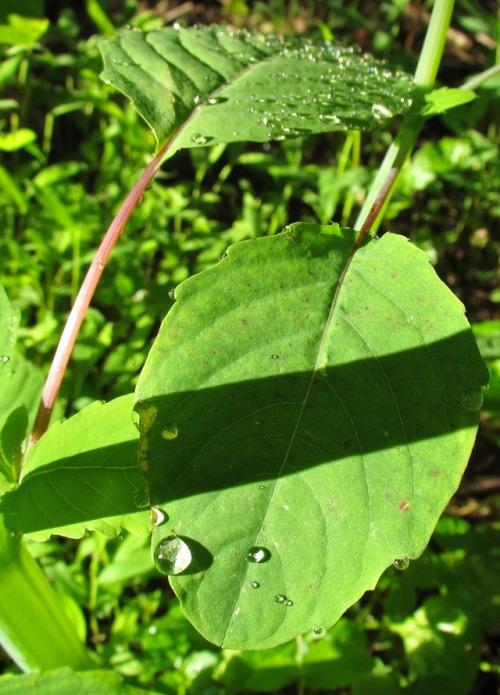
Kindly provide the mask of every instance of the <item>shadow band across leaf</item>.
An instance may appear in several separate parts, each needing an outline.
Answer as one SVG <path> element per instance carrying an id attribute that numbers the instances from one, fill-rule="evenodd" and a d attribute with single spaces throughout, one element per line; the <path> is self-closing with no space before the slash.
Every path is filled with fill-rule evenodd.
<path id="1" fill-rule="evenodd" d="M 170 514 L 169 504 L 196 497 L 202 498 L 239 486 L 255 491 L 265 485 L 261 498 L 266 498 L 277 479 L 303 479 L 305 473 L 318 467 L 322 491 L 329 489 L 331 513 L 344 493 L 354 506 L 382 505 L 403 516 L 420 504 L 434 517 L 457 487 L 475 435 L 482 398 L 481 389 L 487 377 L 470 330 L 427 345 L 381 357 L 353 361 L 318 372 L 311 383 L 311 372 L 296 372 L 173 394 L 148 400 L 147 407 L 159 412 L 145 435 L 148 445 L 147 483 L 152 504 L 164 506 L 173 524 L 179 522 Z M 28 533 L 146 512 L 137 508 L 137 493 L 144 485 L 137 463 L 137 431 L 130 421 L 131 397 L 127 396 L 96 408 L 90 408 L 49 430 L 45 438 L 74 441 L 74 453 L 45 463 L 35 462 L 18 489 L 4 496 L 3 507 L 6 523 L 11 530 Z M 87 420 L 86 429 L 117 415 L 126 422 L 113 445 L 98 446 L 98 434 L 82 445 L 73 434 Z M 307 392 L 308 412 L 301 413 Z M 182 533 L 193 534 L 182 526 Z"/>

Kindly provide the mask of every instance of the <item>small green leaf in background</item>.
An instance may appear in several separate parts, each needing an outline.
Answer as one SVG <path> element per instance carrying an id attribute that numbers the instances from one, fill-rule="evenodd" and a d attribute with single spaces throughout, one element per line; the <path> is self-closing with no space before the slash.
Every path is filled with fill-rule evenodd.
<path id="1" fill-rule="evenodd" d="M 33 422 L 43 383 L 43 377 L 35 366 L 26 361 L 16 350 L 16 344 L 19 318 L 18 313 L 12 308 L 4 290 L 0 286 L 0 491 L 7 489 L 18 480 L 23 452 L 23 444 L 30 426 Z"/>
<path id="2" fill-rule="evenodd" d="M 76 538 L 83 536 L 86 530 L 97 530 L 108 535 L 117 535 L 122 528 L 140 535 L 147 535 L 150 525 L 146 491 L 137 464 L 137 447 L 138 433 L 132 421 L 132 396 L 124 396 L 105 404 L 96 402 L 66 421 L 55 423 L 29 452 L 24 467 L 24 476 L 20 487 L 4 496 L 3 507 L 6 525 L 12 530 L 19 531 L 33 538 L 44 539 L 54 533 Z"/>
<path id="3" fill-rule="evenodd" d="M 412 615 L 398 625 L 393 624 L 391 629 L 399 634 L 403 640 L 410 670 L 410 680 L 419 679 L 410 692 L 423 695 L 433 690 L 437 692 L 449 692 L 455 695 L 469 695 L 476 676 L 479 660 L 479 652 L 480 642 L 477 621 L 470 615 L 465 614 L 460 606 L 457 606 L 451 597 L 441 596 L 432 596 L 424 601 L 423 605 Z"/>
<path id="4" fill-rule="evenodd" d="M 377 128 L 394 116 L 405 113 L 409 109 L 415 88 L 412 78 L 404 73 L 391 71 L 383 64 L 350 48 L 344 48 L 325 42 L 315 44 L 294 39 L 282 42 L 274 36 L 235 30 L 222 26 L 191 28 L 172 27 L 146 33 L 131 29 L 119 32 L 114 38 L 99 43 L 105 67 L 101 77 L 127 96 L 153 130 L 160 149 L 171 137 L 174 150 L 230 142 L 251 141 L 264 142 L 307 134 L 353 129 L 367 130 Z"/>
<path id="5" fill-rule="evenodd" d="M 205 552 L 204 559 L 170 580 L 192 624 L 210 641 L 234 649 L 268 648 L 312 629 L 328 629 L 368 589 L 372 589 L 383 571 L 396 560 L 419 557 L 425 547 L 439 517 L 459 483 L 474 440 L 482 400 L 481 389 L 488 377 L 461 305 L 432 270 L 426 255 L 400 236 L 388 234 L 359 248 L 343 276 L 356 234 L 351 230 L 297 223 L 279 235 L 235 244 L 218 265 L 182 283 L 176 290 L 177 301 L 164 322 L 135 390 L 141 421 L 141 465 L 146 474 L 153 503 L 163 511 L 166 521 L 153 530 L 153 547 L 173 533 Z"/>
<path id="6" fill-rule="evenodd" d="M 476 98 L 475 92 L 471 90 L 461 89 L 458 88 L 454 89 L 444 87 L 436 89 L 425 95 L 425 101 L 427 105 L 422 113 L 426 116 L 430 116 L 443 113 L 453 108 L 470 102 Z"/>
<path id="7" fill-rule="evenodd" d="M 14 151 L 22 148 L 36 140 L 36 133 L 29 129 L 21 128 L 17 130 L 6 134 L 0 135 L 0 150 L 7 151 Z"/>

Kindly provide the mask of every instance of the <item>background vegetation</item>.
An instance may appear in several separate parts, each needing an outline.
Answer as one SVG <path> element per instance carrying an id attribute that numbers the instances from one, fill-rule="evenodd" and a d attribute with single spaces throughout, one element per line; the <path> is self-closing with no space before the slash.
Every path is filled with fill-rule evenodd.
<path id="1" fill-rule="evenodd" d="M 82 632 L 105 663 L 145 688 L 164 693 L 318 692 L 393 693 L 495 693 L 500 673 L 500 482 L 498 467 L 500 436 L 500 291 L 497 286 L 499 241 L 493 235 L 500 216 L 500 170 L 498 162 L 500 81 L 498 76 L 483 84 L 475 101 L 429 122 L 388 209 L 383 227 L 407 236 L 427 252 L 438 273 L 463 302 L 492 375 L 479 435 L 466 476 L 424 555 L 405 572 L 388 571 L 379 584 L 332 629 L 265 652 L 232 652 L 209 645 L 188 625 L 163 578 L 154 571 L 147 542 L 134 537 L 106 538 L 93 533 L 78 543 L 57 539 L 42 545 L 30 543 Z M 386 2 L 326 0 L 183 2 L 143 2 L 128 0 L 65 2 L 4 0 L 0 9 L 0 276 L 10 299 L 22 312 L 22 345 L 27 357 L 46 372 L 68 309 L 104 230 L 155 149 L 152 135 L 127 102 L 101 82 L 97 39 L 129 23 L 147 30 L 174 22 L 224 22 L 284 35 L 296 33 L 354 44 L 410 72 L 414 70 L 429 14 L 429 2 L 397 0 Z M 337 134 L 262 145 L 234 145 L 180 152 L 158 175 L 115 250 L 84 325 L 64 386 L 59 415 L 70 415 L 96 399 L 109 399 L 132 390 L 160 322 L 173 302 L 168 293 L 184 278 L 212 264 L 231 242 L 278 232 L 286 223 L 298 221 L 353 223 L 369 183 L 397 127 L 390 132 Z M 439 79 L 448 86 L 461 86 L 470 76 L 500 62 L 496 2 L 459 1 Z M 17 672 L 5 656 L 3 671 Z M 9 17 L 23 11 L 21 24 Z"/>

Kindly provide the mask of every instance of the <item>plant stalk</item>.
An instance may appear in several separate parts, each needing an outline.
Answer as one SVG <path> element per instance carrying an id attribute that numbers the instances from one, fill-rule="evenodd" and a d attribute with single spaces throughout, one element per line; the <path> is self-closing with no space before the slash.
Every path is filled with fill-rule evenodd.
<path id="1" fill-rule="evenodd" d="M 82 323 L 105 266 L 117 241 L 123 232 L 125 225 L 160 166 L 169 143 L 166 144 L 154 158 L 144 171 L 124 202 L 108 229 L 91 264 L 75 300 L 62 333 L 45 383 L 33 430 L 31 434 L 28 447 L 37 442 L 47 429 L 54 406 L 70 356 Z"/>
<path id="2" fill-rule="evenodd" d="M 20 536 L 11 536 L 4 526 L 0 517 L 0 644 L 22 671 L 45 671 L 66 666 L 79 670 L 91 669 L 96 667 L 85 647 L 78 637 L 76 631 L 61 606 L 60 600 L 37 563 L 22 542 Z"/>
<path id="3" fill-rule="evenodd" d="M 424 116 L 409 114 L 404 120 L 399 134 L 389 148 L 373 182 L 363 206 L 353 227 L 359 230 L 361 239 L 368 230 L 375 232 L 378 228 L 404 162 L 410 156 L 420 131 L 425 120 Z M 436 0 L 433 8 L 431 17 L 414 77 L 415 83 L 426 89 L 433 88 L 445 45 L 448 30 L 453 12 L 454 0 Z"/>

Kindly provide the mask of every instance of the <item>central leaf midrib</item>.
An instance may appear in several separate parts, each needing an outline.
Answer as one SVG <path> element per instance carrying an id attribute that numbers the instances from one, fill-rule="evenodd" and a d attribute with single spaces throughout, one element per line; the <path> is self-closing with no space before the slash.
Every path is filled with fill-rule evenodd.
<path id="1" fill-rule="evenodd" d="M 341 289 L 345 278 L 355 254 L 358 249 L 358 243 L 354 241 L 352 249 L 347 258 L 335 287 L 330 305 L 328 316 L 317 347 L 315 360 L 308 384 L 290 440 L 281 465 L 276 475 L 267 507 L 267 511 L 271 508 L 276 490 L 284 469 L 287 464 L 290 454 L 295 443 L 297 434 L 301 425 L 303 417 L 315 380 L 320 368 L 320 360 L 325 343 L 327 339 L 337 305 Z M 225 643 L 228 632 L 233 620 L 234 613 L 241 596 L 241 589 L 232 608 L 225 632 L 222 640 L 221 645 Z M 265 517 L 255 538 L 255 543 L 258 544 L 259 538 Z M 248 568 L 244 573 L 246 578 L 248 572 Z"/>

